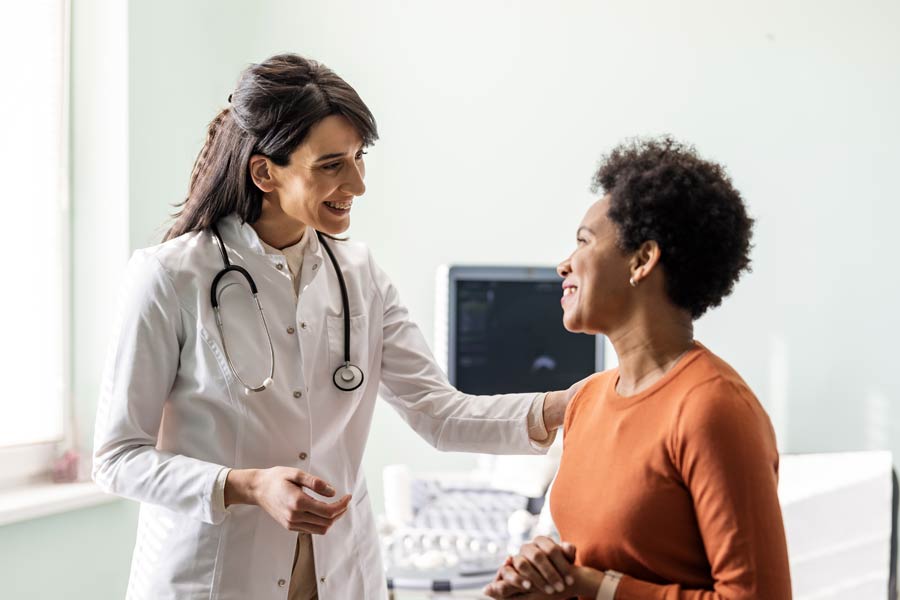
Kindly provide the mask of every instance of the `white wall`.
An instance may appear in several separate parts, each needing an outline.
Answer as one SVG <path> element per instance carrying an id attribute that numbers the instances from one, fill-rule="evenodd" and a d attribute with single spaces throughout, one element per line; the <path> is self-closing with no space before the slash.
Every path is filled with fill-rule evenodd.
<path id="1" fill-rule="evenodd" d="M 895 2 L 560 2 L 473 0 L 440 3 L 385 0 L 378 2 L 141 2 L 132 0 L 130 18 L 130 94 L 131 246 L 158 241 L 163 220 L 185 193 L 188 174 L 208 122 L 223 104 L 241 66 L 279 51 L 294 51 L 322 60 L 355 86 L 376 114 L 383 139 L 368 154 L 368 193 L 355 205 L 351 236 L 369 243 L 431 340 L 434 269 L 441 263 L 556 263 L 571 250 L 575 227 L 592 199 L 586 190 L 599 155 L 627 136 L 668 132 L 696 144 L 703 155 L 725 162 L 757 221 L 753 272 L 740 283 L 732 299 L 698 323 L 698 338 L 735 365 L 769 408 L 785 451 L 887 448 L 900 453 L 900 384 L 894 377 L 900 296 L 892 234 L 900 212 L 894 174 L 900 154 L 900 6 Z M 384 407 L 377 413 L 366 462 L 373 498 L 380 504 L 380 467 L 404 460 L 419 468 L 471 466 L 471 457 L 436 454 Z"/>

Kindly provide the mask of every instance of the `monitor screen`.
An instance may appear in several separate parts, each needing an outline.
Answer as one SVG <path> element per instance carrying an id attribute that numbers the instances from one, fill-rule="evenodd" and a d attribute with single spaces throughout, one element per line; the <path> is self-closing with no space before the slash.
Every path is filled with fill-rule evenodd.
<path id="1" fill-rule="evenodd" d="M 597 336 L 570 333 L 562 326 L 561 280 L 553 268 L 499 267 L 452 267 L 449 271 L 450 312 L 449 316 L 448 373 L 452 383 L 464 393 L 485 394 L 544 391 L 562 389 L 602 368 L 602 343 Z"/>

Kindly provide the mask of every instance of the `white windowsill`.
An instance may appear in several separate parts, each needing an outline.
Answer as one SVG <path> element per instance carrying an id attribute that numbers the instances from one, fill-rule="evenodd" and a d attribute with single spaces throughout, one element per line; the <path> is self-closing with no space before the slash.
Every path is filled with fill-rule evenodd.
<path id="1" fill-rule="evenodd" d="M 86 482 L 57 484 L 49 482 L 41 482 L 8 489 L 0 489 L 0 526 L 78 509 L 99 505 L 117 500 L 117 497 L 103 492 L 92 482 Z"/>

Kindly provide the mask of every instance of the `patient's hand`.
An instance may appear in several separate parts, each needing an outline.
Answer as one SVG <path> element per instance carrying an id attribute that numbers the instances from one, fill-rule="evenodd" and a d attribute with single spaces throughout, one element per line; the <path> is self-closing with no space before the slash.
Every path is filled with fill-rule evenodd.
<path id="1" fill-rule="evenodd" d="M 543 592 L 528 592 L 520 593 L 516 592 L 506 596 L 498 595 L 484 591 L 488 597 L 498 599 L 504 599 L 508 598 L 514 600 L 568 600 L 572 599 L 576 596 L 577 592 L 571 590 L 563 592 L 555 592 L 549 595 Z"/>
<path id="2" fill-rule="evenodd" d="M 521 547 L 519 555 L 508 558 L 497 574 L 494 581 L 483 589 L 483 593 L 493 598 L 570 598 L 578 593 L 573 587 L 576 583 L 576 576 L 578 569 L 573 563 L 575 558 L 575 547 L 568 543 L 558 544 L 550 538 L 542 536 Z"/>

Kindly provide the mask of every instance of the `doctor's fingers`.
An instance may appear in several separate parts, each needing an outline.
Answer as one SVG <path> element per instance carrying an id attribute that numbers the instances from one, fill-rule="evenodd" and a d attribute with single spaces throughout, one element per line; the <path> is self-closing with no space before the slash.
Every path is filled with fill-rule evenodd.
<path id="1" fill-rule="evenodd" d="M 315 499 L 301 492 L 300 498 L 298 498 L 294 506 L 294 513 L 301 513 L 308 512 L 321 517 L 332 520 L 340 517 L 346 510 L 352 497 L 351 495 L 346 495 L 338 501 L 331 503 L 326 503 Z"/>
<path id="2" fill-rule="evenodd" d="M 307 525 L 311 525 L 319 527 L 323 527 L 327 530 L 335 522 L 347 511 L 345 510 L 344 512 L 340 513 L 333 518 L 326 518 L 307 512 L 292 515 L 289 521 L 291 528 Z"/>
<path id="3" fill-rule="evenodd" d="M 309 523 L 298 523 L 296 524 L 289 524 L 285 527 L 290 531 L 300 532 L 318 535 L 325 535 L 330 527 L 311 524 Z"/>
<path id="4" fill-rule="evenodd" d="M 288 479 L 299 486 L 305 487 L 321 495 L 328 497 L 332 497 L 336 493 L 334 487 L 323 480 L 304 471 L 291 468 Z"/>
<path id="5" fill-rule="evenodd" d="M 304 532 L 317 535 L 325 535 L 334 523 L 334 521 L 329 521 L 313 515 L 309 515 L 304 518 L 289 522 L 286 527 L 290 531 Z"/>

